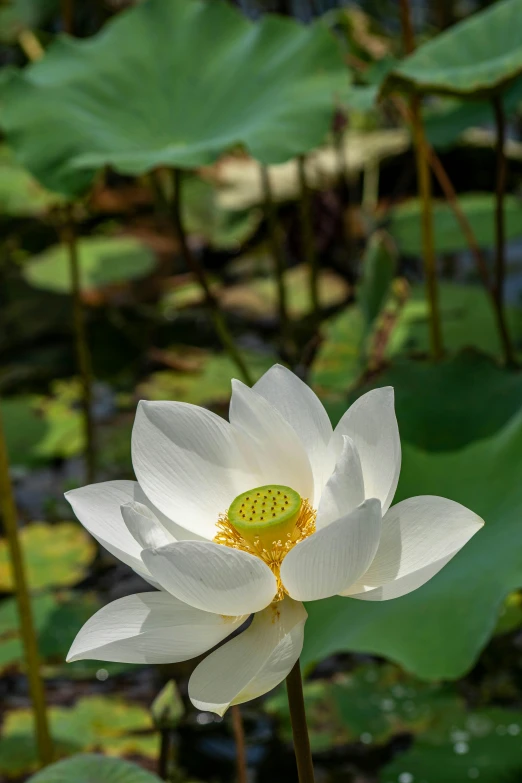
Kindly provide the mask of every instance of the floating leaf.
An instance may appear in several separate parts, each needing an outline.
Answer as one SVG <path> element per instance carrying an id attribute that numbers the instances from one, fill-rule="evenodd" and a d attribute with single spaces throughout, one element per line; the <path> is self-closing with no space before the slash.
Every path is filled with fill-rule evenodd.
<path id="1" fill-rule="evenodd" d="M 192 168 L 210 163 L 229 149 L 243 143 L 255 157 L 266 163 L 277 163 L 306 152 L 322 142 L 330 126 L 336 98 L 349 85 L 340 47 L 322 23 L 305 26 L 270 14 L 255 24 L 222 0 L 148 0 L 121 14 L 97 35 L 85 41 L 62 38 L 52 44 L 44 59 L 12 77 L 2 91 L 2 125 L 19 158 L 47 188 L 73 195 L 90 184 L 93 171 L 107 164 L 125 173 L 137 174 L 165 165 Z"/>
<path id="2" fill-rule="evenodd" d="M 77 783 L 126 783 L 160 783 L 160 778 L 139 766 L 128 761 L 115 758 L 110 758 L 94 754 L 81 754 L 72 758 L 63 760 L 51 765 L 40 771 L 30 778 L 28 783 Z"/>
<path id="3" fill-rule="evenodd" d="M 517 27 L 513 22 L 521 12 L 520 0 L 499 0 L 489 7 L 456 24 L 423 45 L 401 62 L 389 75 L 384 86 L 384 90 L 401 89 L 467 96 L 490 95 L 499 92 L 522 72 L 522 44 Z"/>
<path id="4" fill-rule="evenodd" d="M 522 448 L 522 410 L 495 435 L 472 443 L 459 451 L 440 453 L 427 453 L 403 443 L 403 462 L 397 500 L 418 495 L 438 495 L 452 499 L 472 509 L 486 521 L 485 526 L 432 580 L 416 591 L 392 601 L 371 602 L 339 597 L 307 604 L 308 617 L 303 656 L 304 663 L 310 663 L 338 651 L 360 651 L 384 656 L 398 662 L 411 672 L 425 679 L 456 678 L 469 670 L 494 630 L 501 604 L 510 592 L 522 586 L 522 568 L 518 547 L 514 546 L 520 526 L 520 509 L 522 505 L 522 484 L 519 480 L 519 458 Z"/>
<path id="5" fill-rule="evenodd" d="M 237 376 L 237 367 L 229 358 L 221 354 L 212 354 L 208 352 L 200 351 L 194 353 L 192 369 L 187 371 L 169 370 L 159 371 L 153 374 L 139 386 L 139 393 L 143 398 L 153 400 L 177 400 L 198 405 L 214 403 L 228 403 L 231 391 L 231 380 Z M 274 356 L 243 351 L 243 356 L 255 381 L 274 364 Z M 188 359 L 185 351 L 182 356 L 182 361 Z"/>
<path id="6" fill-rule="evenodd" d="M 152 732 L 153 726 L 149 713 L 144 707 L 114 697 L 88 696 L 79 699 L 72 708 L 51 706 L 47 711 L 56 755 L 60 757 L 71 755 L 75 753 L 103 748 L 104 752 L 111 756 L 131 755 L 155 758 L 158 751 L 158 736 Z M 3 729 L 0 741 L 0 771 L 12 775 L 18 775 L 34 770 L 39 762 L 34 735 L 32 710 L 20 709 L 7 713 L 3 722 Z"/>
<path id="7" fill-rule="evenodd" d="M 380 783 L 401 783 L 405 780 L 429 783 L 439 783 L 442 769 L 444 783 L 467 783 L 471 780 L 478 780 L 482 783 L 499 783 L 499 781 L 518 780 L 522 772 L 521 749 L 522 715 L 520 711 L 495 708 L 489 708 L 461 714 L 445 716 L 437 732 L 428 733 L 417 739 L 407 752 L 398 756 L 381 771 Z"/>
<path id="8" fill-rule="evenodd" d="M 263 278 L 255 278 L 247 282 L 227 287 L 222 290 L 220 297 L 223 307 L 255 318 L 276 318 L 278 303 L 277 283 L 272 276 Z M 287 293 L 288 316 L 295 318 L 304 317 L 312 308 L 310 296 L 309 271 L 306 265 L 301 264 L 285 271 L 284 276 Z M 331 270 L 324 269 L 319 271 L 318 286 L 320 307 L 326 308 L 338 305 L 347 299 L 349 291 L 348 286 L 342 278 Z"/>
<path id="9" fill-rule="evenodd" d="M 96 550 L 92 539 L 79 524 L 71 522 L 64 522 L 52 525 L 41 522 L 36 522 L 22 528 L 19 536 L 24 555 L 29 586 L 33 590 L 51 587 L 61 587 L 72 586 L 85 578 L 89 566 L 94 558 Z M 12 592 L 14 588 L 8 546 L 5 539 L 0 539 L 0 591 Z"/>
<path id="10" fill-rule="evenodd" d="M 422 256 L 421 206 L 418 199 L 410 199 L 392 210 L 390 214 L 389 230 L 396 242 L 401 253 L 407 255 Z M 494 247 L 495 243 L 495 196 L 481 192 L 459 196 L 459 203 L 469 222 L 479 245 L 484 248 Z M 467 250 L 469 246 L 454 212 L 447 202 L 435 200 L 433 206 L 435 248 L 437 253 L 451 253 Z M 512 239 L 522 236 L 522 203 L 517 197 L 508 195 L 505 200 L 506 239 Z"/>
<path id="11" fill-rule="evenodd" d="M 481 287 L 445 282 L 439 285 L 440 311 L 444 346 L 449 351 L 458 351 L 468 347 L 474 347 L 483 352 L 499 358 L 502 352 L 491 304 L 486 293 Z M 405 305 L 401 310 L 387 345 L 386 355 L 389 359 L 405 353 L 426 354 L 429 350 L 429 316 L 424 287 L 415 283 L 411 288 L 410 295 Z M 506 312 L 511 335 L 517 345 L 520 344 L 522 333 L 522 312 L 519 308 L 507 307 Z"/>
<path id="12" fill-rule="evenodd" d="M 34 622 L 39 640 L 39 651 L 43 660 L 63 662 L 72 643 L 78 628 L 92 616 L 99 607 L 99 601 L 91 594 L 78 595 L 66 592 L 58 594 L 46 593 L 35 596 L 32 600 Z M 18 612 L 15 598 L 7 598 L 0 603 L 0 671 L 14 666 L 19 667 L 24 659 L 22 643 L 20 637 Z"/>
<path id="13" fill-rule="evenodd" d="M 132 237 L 85 237 L 78 240 L 78 247 L 81 287 L 85 291 L 144 277 L 151 272 L 155 264 L 155 256 L 151 249 Z M 27 281 L 33 286 L 54 292 L 69 293 L 71 285 L 68 251 L 62 244 L 51 247 L 39 255 L 32 258 L 24 264 L 23 273 Z"/>

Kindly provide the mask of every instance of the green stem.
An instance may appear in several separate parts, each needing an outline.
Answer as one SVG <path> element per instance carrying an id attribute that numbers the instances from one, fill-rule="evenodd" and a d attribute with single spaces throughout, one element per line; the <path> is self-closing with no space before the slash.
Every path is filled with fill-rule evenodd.
<path id="1" fill-rule="evenodd" d="M 289 358 L 293 355 L 291 335 L 291 326 L 288 311 L 287 295 L 285 279 L 286 264 L 276 212 L 268 167 L 261 164 L 260 169 L 265 213 L 268 229 L 268 234 L 274 265 L 274 270 L 278 295 L 278 312 L 282 353 L 284 358 Z"/>
<path id="2" fill-rule="evenodd" d="M 312 218 L 312 211 L 311 194 L 306 175 L 306 159 L 302 154 L 298 159 L 298 171 L 300 186 L 300 197 L 299 201 L 301 232 L 301 248 L 304 260 L 308 267 L 309 271 L 310 299 L 314 324 L 318 327 L 320 320 L 319 275 L 318 259 L 315 246 Z"/>
<path id="3" fill-rule="evenodd" d="M 33 620 L 32 609 L 20 542 L 18 536 L 17 515 L 10 477 L 8 455 L 2 421 L 0 416 L 0 507 L 12 565 L 16 595 L 30 691 L 35 719 L 36 737 L 40 765 L 45 766 L 53 761 L 53 749 L 47 717 L 44 688 L 40 673 L 40 664 L 37 640 Z"/>
<path id="4" fill-rule="evenodd" d="M 443 348 L 436 268 L 436 260 L 433 227 L 431 176 L 429 160 L 429 152 L 422 120 L 420 98 L 414 94 L 411 100 L 411 117 L 416 159 L 418 183 L 422 214 L 422 238 L 424 269 L 426 282 L 426 291 L 429 307 L 430 349 L 433 360 L 438 361 L 443 356 Z M 407 53 L 411 53 L 415 48 L 415 42 L 409 0 L 400 0 L 401 23 L 404 48 Z"/>
<path id="5" fill-rule="evenodd" d="M 171 739 L 171 730 L 167 728 L 160 729 L 160 752 L 158 762 L 158 776 L 164 780 L 168 780 L 170 759 Z"/>
<path id="6" fill-rule="evenodd" d="M 83 424 L 85 441 L 86 477 L 88 484 L 94 483 L 96 476 L 96 459 L 92 396 L 92 377 L 91 360 L 86 333 L 84 313 L 81 295 L 80 262 L 79 263 L 78 245 L 72 207 L 68 206 L 65 210 L 65 222 L 62 232 L 62 241 L 68 252 L 73 310 L 73 325 L 78 371 L 79 369 L 82 390 Z"/>
<path id="7" fill-rule="evenodd" d="M 187 266 L 196 278 L 204 294 L 206 304 L 212 316 L 215 328 L 219 338 L 225 350 L 235 364 L 248 385 L 253 385 L 253 378 L 235 343 L 216 298 L 212 292 L 203 267 L 189 246 L 187 237 L 183 223 L 181 207 L 181 170 L 176 168 L 173 172 L 173 191 L 171 215 L 173 224 L 183 257 Z"/>
<path id="8" fill-rule="evenodd" d="M 70 35 L 73 35 L 74 27 L 74 0 L 61 0 L 61 12 L 62 18 L 63 30 Z"/>
<path id="9" fill-rule="evenodd" d="M 295 752 L 298 771 L 299 783 L 314 783 L 314 771 L 306 719 L 302 680 L 299 659 L 287 677 L 286 681 Z"/>
<path id="10" fill-rule="evenodd" d="M 497 318 L 503 342 L 506 364 L 511 366 L 516 363 L 505 319 L 504 302 L 505 270 L 506 265 L 505 252 L 505 225 L 504 202 L 507 174 L 507 161 L 505 152 L 506 124 L 505 114 L 501 96 L 495 96 L 492 101 L 495 118 L 497 135 L 496 146 L 496 193 L 495 226 L 496 249 L 495 258 L 494 289 L 496 304 Z"/>
<path id="11" fill-rule="evenodd" d="M 236 761 L 237 783 L 247 783 L 248 776 L 247 773 L 246 747 L 244 727 L 240 706 L 235 704 L 231 709 L 233 730 L 236 749 Z"/>

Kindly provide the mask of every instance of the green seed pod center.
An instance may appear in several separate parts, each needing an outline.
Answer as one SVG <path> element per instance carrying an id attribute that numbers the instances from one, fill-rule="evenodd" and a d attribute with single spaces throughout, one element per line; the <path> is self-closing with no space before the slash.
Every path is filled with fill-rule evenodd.
<path id="1" fill-rule="evenodd" d="M 300 495 L 289 487 L 271 484 L 250 490 L 236 497 L 230 506 L 228 513 L 228 521 L 247 542 L 254 543 L 258 540 L 267 551 L 272 548 L 273 543 L 284 539 L 292 532 L 299 517 L 302 500 Z"/>

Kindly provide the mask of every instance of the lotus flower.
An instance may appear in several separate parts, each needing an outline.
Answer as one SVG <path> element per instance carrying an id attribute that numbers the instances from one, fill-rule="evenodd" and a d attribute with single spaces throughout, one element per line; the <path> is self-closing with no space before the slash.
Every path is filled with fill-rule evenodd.
<path id="1" fill-rule="evenodd" d="M 73 643 L 68 660 L 86 659 L 153 664 L 186 660 L 205 653 L 232 636 L 196 666 L 189 683 L 189 696 L 197 708 L 223 714 L 230 705 L 242 703 L 268 692 L 286 677 L 301 654 L 307 612 L 302 603 L 339 595 L 358 600 L 379 601 L 397 598 L 419 587 L 436 574 L 483 525 L 481 518 L 452 500 L 430 496 L 410 498 L 390 508 L 400 473 L 401 453 L 392 387 L 369 391 L 347 410 L 334 431 L 322 405 L 310 388 L 289 371 L 276 364 L 251 388 L 234 380 L 229 423 L 206 409 L 180 402 L 140 402 L 132 435 L 133 464 L 138 481 L 109 481 L 66 493 L 79 520 L 104 547 L 159 589 L 122 598 L 101 609 L 84 625 Z"/>

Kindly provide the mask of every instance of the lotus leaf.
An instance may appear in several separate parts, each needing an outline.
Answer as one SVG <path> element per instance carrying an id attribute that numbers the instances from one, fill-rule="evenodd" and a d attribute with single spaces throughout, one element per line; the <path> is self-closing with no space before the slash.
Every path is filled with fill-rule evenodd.
<path id="1" fill-rule="evenodd" d="M 522 0 L 499 0 L 481 12 L 472 15 L 421 46 L 398 65 L 389 75 L 382 89 L 387 92 L 396 88 L 429 93 L 438 93 L 469 97 L 485 97 L 500 92 L 522 72 L 522 42 L 520 38 L 517 21 L 522 11 Z"/>
<path id="2" fill-rule="evenodd" d="M 279 163 L 320 145 L 330 126 L 336 99 L 349 84 L 340 49 L 325 26 L 318 22 L 305 27 L 289 19 L 268 15 L 255 25 L 224 0 L 147 0 L 115 18 L 101 33 L 86 41 L 62 37 L 52 45 L 42 60 L 12 77 L 1 92 L 2 125 L 21 162 L 48 188 L 74 196 L 90 185 L 93 172 L 108 163 L 123 173 L 138 174 L 162 165 L 190 168 L 207 164 L 240 143 L 263 163 Z"/>
<path id="3" fill-rule="evenodd" d="M 509 592 L 522 586 L 522 571 L 519 549 L 512 544 L 518 537 L 522 499 L 522 485 L 518 478 L 520 452 L 522 448 L 522 410 L 492 437 L 476 441 L 458 451 L 429 453 L 403 443 L 403 463 L 396 501 L 416 495 L 441 495 L 473 508 L 486 522 L 484 529 L 427 584 L 406 596 L 392 601 L 370 602 L 338 597 L 306 605 L 309 615 L 303 659 L 307 665 L 339 650 L 360 651 L 384 656 L 400 663 L 407 670 L 425 679 L 457 678 L 470 669 L 493 632 L 502 603 Z"/>
<path id="4" fill-rule="evenodd" d="M 72 758 L 63 760 L 49 766 L 37 773 L 29 779 L 28 783 L 70 783 L 74 781 L 78 783 L 126 783 L 160 783 L 160 778 L 139 766 L 128 761 L 120 759 L 106 757 L 94 754 L 81 754 Z"/>
<path id="5" fill-rule="evenodd" d="M 78 523 L 64 522 L 52 525 L 41 522 L 36 522 L 24 527 L 20 533 L 20 540 L 24 555 L 27 569 L 27 576 L 30 589 L 37 590 L 44 588 L 73 586 L 85 578 L 89 566 L 94 558 L 96 550 L 92 539 Z M 0 538 L 0 592 L 10 592 L 14 589 L 7 541 Z"/>

